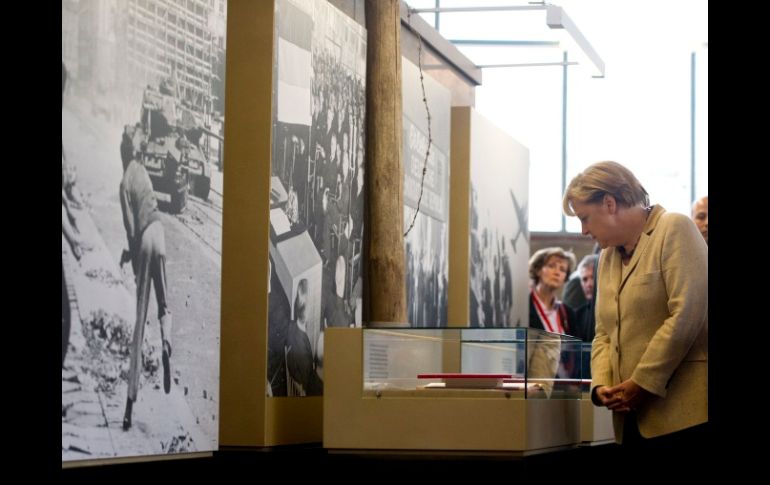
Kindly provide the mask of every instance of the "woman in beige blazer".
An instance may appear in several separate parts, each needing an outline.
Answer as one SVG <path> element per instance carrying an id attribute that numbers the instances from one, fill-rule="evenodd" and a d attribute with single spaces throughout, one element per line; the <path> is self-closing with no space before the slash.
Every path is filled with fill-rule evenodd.
<path id="1" fill-rule="evenodd" d="M 592 401 L 612 409 L 616 441 L 624 444 L 645 445 L 702 441 L 708 419 L 708 248 L 695 225 L 686 215 L 666 212 L 660 205 L 650 206 L 647 192 L 629 170 L 616 162 L 600 162 L 590 166 L 571 180 L 563 199 L 564 214 L 580 218 L 583 233 L 595 239 L 602 249 L 599 265 L 595 336 L 592 351 Z"/>

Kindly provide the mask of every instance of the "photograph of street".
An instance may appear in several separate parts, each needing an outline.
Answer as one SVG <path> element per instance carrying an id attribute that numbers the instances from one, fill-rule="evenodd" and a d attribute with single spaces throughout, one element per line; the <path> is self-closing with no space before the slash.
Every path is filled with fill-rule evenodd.
<path id="1" fill-rule="evenodd" d="M 226 0 L 62 0 L 62 461 L 210 451 L 218 447 L 223 158 Z"/>

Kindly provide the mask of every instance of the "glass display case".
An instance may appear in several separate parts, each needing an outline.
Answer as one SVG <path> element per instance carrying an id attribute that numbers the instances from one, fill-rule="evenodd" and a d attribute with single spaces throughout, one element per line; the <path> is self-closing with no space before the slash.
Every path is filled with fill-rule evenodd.
<path id="1" fill-rule="evenodd" d="M 581 399 L 583 376 L 582 341 L 573 337 L 527 328 L 454 328 L 448 329 L 404 328 L 378 328 L 363 329 L 363 392 L 386 393 L 407 392 L 416 397 L 432 397 L 440 390 L 455 392 L 469 391 L 506 392 L 508 396 L 530 399 Z"/>
<path id="2" fill-rule="evenodd" d="M 571 337 L 525 328 L 440 328 L 326 328 L 325 335 L 323 447 L 334 449 L 488 451 L 530 454 L 576 446 L 581 443 L 581 342 Z"/>
<path id="3" fill-rule="evenodd" d="M 592 342 L 581 342 L 580 346 L 581 348 L 581 375 L 580 373 L 581 381 L 581 389 L 583 393 L 590 393 L 591 373 L 590 364 L 591 360 Z"/>
<path id="4" fill-rule="evenodd" d="M 594 445 L 614 442 L 614 433 L 612 423 L 612 413 L 605 407 L 599 407 L 594 405 L 591 400 L 591 370 L 590 366 L 591 360 L 592 342 L 580 342 L 581 352 L 581 391 L 582 395 L 581 410 L 581 441 L 583 445 L 593 446 Z"/>

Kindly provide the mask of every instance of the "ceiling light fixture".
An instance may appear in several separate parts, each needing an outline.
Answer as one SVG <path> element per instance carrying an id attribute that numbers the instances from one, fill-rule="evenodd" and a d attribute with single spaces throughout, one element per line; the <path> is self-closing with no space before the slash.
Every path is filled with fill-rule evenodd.
<path id="1" fill-rule="evenodd" d="M 588 68 L 592 76 L 596 78 L 603 78 L 605 71 L 604 62 L 562 7 L 549 4 L 539 4 L 535 5 L 462 7 L 412 9 L 416 13 L 448 13 L 471 12 L 489 12 L 533 10 L 546 10 L 546 23 L 559 38 L 559 47 L 576 56 L 578 65 Z M 499 46 L 507 45 L 528 46 L 544 46 L 555 43 L 547 41 L 515 41 L 454 39 L 450 41 L 459 45 L 476 45 Z M 521 67 L 555 65 L 564 65 L 564 62 L 553 62 L 531 63 L 482 64 L 477 67 Z M 568 66 L 576 62 L 566 62 Z"/>

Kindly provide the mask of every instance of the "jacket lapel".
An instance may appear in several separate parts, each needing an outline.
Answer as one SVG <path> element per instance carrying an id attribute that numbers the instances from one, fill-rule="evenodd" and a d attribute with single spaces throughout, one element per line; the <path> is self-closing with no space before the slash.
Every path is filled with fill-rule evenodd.
<path id="1" fill-rule="evenodd" d="M 660 217 L 665 210 L 660 205 L 655 205 L 648 217 L 637 245 L 632 256 L 626 272 L 621 270 L 622 278 L 619 287 L 618 294 L 622 291 L 628 278 L 633 272 L 641 258 L 647 250 L 650 239 L 650 235 L 654 230 Z M 622 269 L 622 262 L 620 258 L 617 259 Z"/>
<path id="2" fill-rule="evenodd" d="M 621 288 L 622 268 L 622 262 L 617 249 L 615 248 L 609 248 L 605 251 L 611 251 L 609 255 L 610 256 L 607 261 L 609 268 L 605 269 L 599 268 L 602 272 L 606 271 L 610 280 L 610 284 L 609 288 L 617 288 L 619 293 Z"/>

